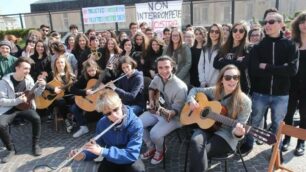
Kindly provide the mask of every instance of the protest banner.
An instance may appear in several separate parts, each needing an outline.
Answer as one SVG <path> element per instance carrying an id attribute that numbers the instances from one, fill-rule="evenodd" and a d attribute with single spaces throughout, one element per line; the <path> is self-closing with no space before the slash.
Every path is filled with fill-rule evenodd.
<path id="1" fill-rule="evenodd" d="M 136 8 L 136 15 L 137 23 L 139 24 L 143 22 L 146 22 L 155 32 L 160 33 L 161 33 L 164 28 L 167 27 L 171 28 L 172 27 L 178 27 L 180 30 L 181 26 L 182 6 L 182 1 L 160 1 L 162 2 L 157 2 L 139 3 L 135 4 Z"/>
<path id="2" fill-rule="evenodd" d="M 125 6 L 123 5 L 115 5 L 113 6 L 104 6 L 96 7 L 82 8 L 84 25 L 85 24 L 89 24 L 108 23 L 121 22 L 125 22 L 126 18 L 125 11 Z"/>

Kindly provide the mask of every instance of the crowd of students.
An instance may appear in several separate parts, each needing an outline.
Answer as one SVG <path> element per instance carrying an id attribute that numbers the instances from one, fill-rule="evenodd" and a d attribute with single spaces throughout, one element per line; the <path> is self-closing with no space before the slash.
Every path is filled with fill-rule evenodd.
<path id="1" fill-rule="evenodd" d="M 235 150 L 239 140 L 244 138 L 245 130 L 241 124 L 248 122 L 254 127 L 262 127 L 269 107 L 271 111 L 271 126 L 267 129 L 276 134 L 279 123 L 284 120 L 288 124 L 292 125 L 294 112 L 299 109 L 301 128 L 306 128 L 306 74 L 305 70 L 306 48 L 306 12 L 302 12 L 292 21 L 291 32 L 285 30 L 283 16 L 274 9 L 268 9 L 264 15 L 263 25 L 257 24 L 248 25 L 245 21 L 222 25 L 215 23 L 206 28 L 187 25 L 185 33 L 176 28 L 164 28 L 162 37 L 158 37 L 146 23 L 137 24 L 133 22 L 129 24 L 130 34 L 121 31 L 117 36 L 113 29 L 100 32 L 90 29 L 84 34 L 79 32 L 77 25 L 70 25 L 68 34 L 61 39 L 61 35 L 55 31 L 50 32 L 50 27 L 42 24 L 38 30 L 29 31 L 24 49 L 19 48 L 15 35 L 7 35 L 0 43 L 0 137 L 9 152 L 2 160 L 5 164 L 15 155 L 14 146 L 6 129 L 17 115 L 30 120 L 33 126 L 33 155 L 41 155 L 41 150 L 39 146 L 40 130 L 40 115 L 47 111 L 62 116 L 68 133 L 73 131 L 73 122 L 77 123 L 78 129 L 72 136 L 76 138 L 88 133 L 86 113 L 74 100 L 75 96 L 89 96 L 95 94 L 95 90 L 86 87 L 88 82 L 93 79 L 97 80 L 99 88 L 106 88 L 97 104 L 96 113 L 104 115 L 97 124 L 97 133 L 113 122 L 126 114 L 120 125 L 100 140 L 88 143 L 86 151 L 75 158 L 89 160 L 103 155 L 103 169 L 130 169 L 143 172 L 144 168 L 140 159 L 151 159 L 151 164 L 158 164 L 163 160 L 165 151 L 163 145 L 164 137 L 174 130 L 182 126 L 179 120 L 181 108 L 188 101 L 191 110 L 199 108 L 199 102 L 195 101 L 196 92 L 204 92 L 210 99 L 218 101 L 228 109 L 229 117 L 238 120 L 238 124 L 232 128 L 223 126 L 215 132 L 209 133 L 202 129 L 196 129 L 192 137 L 191 159 L 190 171 L 206 171 L 209 157 L 226 153 Z M 29 102 L 23 91 L 32 89 L 36 82 L 34 92 L 37 97 L 44 91 L 57 94 L 65 93 L 63 97 L 57 99 L 45 109 L 35 110 L 35 103 L 32 99 L 33 106 L 29 110 L 21 111 L 15 107 L 19 104 Z M 244 145 L 240 148 L 246 153 L 252 150 L 254 138 L 246 134 Z M 299 140 L 295 150 L 295 156 L 303 156 L 305 148 L 303 140 Z M 286 136 L 282 146 L 283 151 L 287 150 L 291 138 Z M 145 143 L 147 150 L 140 154 L 142 139 Z M 52 86 L 48 82 L 57 81 L 60 85 Z M 121 137 L 117 142 L 111 139 Z M 117 83 L 113 81 L 120 77 Z M 77 153 L 72 150 L 71 155 Z M 72 118 L 67 115 L 72 114 Z"/>

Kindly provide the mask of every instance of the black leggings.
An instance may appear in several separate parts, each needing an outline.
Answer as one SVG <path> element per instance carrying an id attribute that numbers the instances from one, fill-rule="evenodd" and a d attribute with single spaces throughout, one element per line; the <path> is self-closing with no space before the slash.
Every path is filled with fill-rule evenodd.
<path id="1" fill-rule="evenodd" d="M 289 97 L 288 107 L 286 116 L 285 117 L 284 122 L 288 125 L 293 125 L 293 117 L 297 108 L 299 109 L 300 119 L 299 127 L 305 129 L 306 129 L 306 95 L 292 92 L 290 92 Z M 302 140 L 298 140 L 298 143 L 304 143 L 304 141 Z"/>
<path id="2" fill-rule="evenodd" d="M 197 129 L 194 133 L 191 139 L 190 150 L 191 150 L 190 163 L 190 172 L 202 172 L 207 170 L 208 166 L 208 159 L 212 157 L 216 157 L 224 155 L 233 151 L 226 141 L 221 137 L 215 134 L 209 134 L 204 131 L 200 129 Z"/>
<path id="3" fill-rule="evenodd" d="M 26 119 L 31 122 L 32 126 L 32 132 L 33 142 L 37 143 L 39 140 L 41 133 L 41 124 L 40 117 L 36 111 L 31 109 L 29 110 L 22 111 L 20 112 L 18 111 L 14 113 L 10 114 L 4 114 L 0 115 L 0 137 L 2 141 L 8 150 L 12 150 L 13 149 L 13 145 L 11 137 L 7 130 L 8 125 L 13 121 L 16 116 L 20 116 Z"/>

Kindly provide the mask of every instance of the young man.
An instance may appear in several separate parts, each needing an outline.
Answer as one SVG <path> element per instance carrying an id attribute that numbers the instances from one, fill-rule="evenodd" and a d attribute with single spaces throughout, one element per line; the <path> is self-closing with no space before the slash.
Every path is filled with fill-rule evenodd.
<path id="1" fill-rule="evenodd" d="M 6 40 L 2 40 L 0 43 L 0 78 L 1 80 L 3 76 L 9 73 L 14 72 L 14 63 L 16 62 L 17 58 L 11 55 L 10 56 L 11 46 L 11 42 L 10 42 Z"/>
<path id="2" fill-rule="evenodd" d="M 75 157 L 75 160 L 92 160 L 98 157 L 103 157 L 103 159 L 98 170 L 100 172 L 130 171 L 131 172 L 144 172 L 145 170 L 143 162 L 139 158 L 140 151 L 142 143 L 143 127 L 141 122 L 133 112 L 131 108 L 123 105 L 117 93 L 111 90 L 107 89 L 102 92 L 100 98 L 97 102 L 97 111 L 103 113 L 104 117 L 101 118 L 97 124 L 96 133 L 98 135 L 113 123 L 118 120 L 121 121 L 108 131 L 95 142 L 93 140 L 89 142 L 85 145 L 85 150 Z M 73 156 L 76 154 L 76 150 L 72 150 L 69 156 Z"/>
<path id="3" fill-rule="evenodd" d="M 154 77 L 149 86 L 149 105 L 151 110 L 145 112 L 139 117 L 142 121 L 144 128 L 144 134 L 143 138 L 145 142 L 147 147 L 147 151 L 141 155 L 141 159 L 147 159 L 151 158 L 151 164 L 158 164 L 163 160 L 164 156 L 163 152 L 163 147 L 164 137 L 177 128 L 181 127 L 179 120 L 179 115 L 182 107 L 185 102 L 187 95 L 187 85 L 174 74 L 175 63 L 171 57 L 165 55 L 160 57 L 156 60 L 157 64 L 158 75 Z M 156 107 L 156 101 L 161 100 L 155 96 L 156 91 L 162 96 L 158 96 L 164 100 L 159 102 L 162 107 Z M 151 125 L 152 127 L 150 131 L 148 129 Z"/>
<path id="4" fill-rule="evenodd" d="M 31 65 L 27 59 L 23 58 L 19 58 L 15 64 L 15 68 L 16 72 L 4 76 L 0 82 L 0 137 L 3 143 L 9 152 L 2 160 L 2 164 L 8 162 L 15 154 L 15 150 L 12 141 L 11 137 L 7 131 L 7 127 L 13 120 L 17 116 L 23 117 L 28 120 L 32 123 L 32 145 L 33 155 L 37 156 L 41 155 L 41 149 L 38 144 L 40 138 L 41 130 L 41 126 L 40 117 L 35 110 L 35 104 L 34 99 L 30 101 L 31 105 L 30 109 L 25 110 L 21 111 L 15 107 L 19 104 L 29 102 L 28 99 L 23 92 L 27 90 L 31 90 L 34 86 L 34 82 L 32 78 L 29 74 Z M 40 95 L 43 91 L 45 87 L 46 83 L 44 79 L 41 78 L 37 80 L 37 86 L 34 91 L 35 96 Z"/>
<path id="5" fill-rule="evenodd" d="M 166 27 L 165 29 L 164 27 L 163 34 L 163 39 L 166 45 L 169 45 L 170 41 L 171 31 L 170 29 Z"/>
<path id="6" fill-rule="evenodd" d="M 138 27 L 137 23 L 133 22 L 131 22 L 129 26 L 130 34 L 130 38 L 132 39 L 137 32 L 138 28 Z"/>
<path id="7" fill-rule="evenodd" d="M 272 123 L 270 130 L 274 133 L 276 133 L 279 125 L 283 120 L 287 111 L 290 83 L 290 77 L 297 73 L 298 66 L 298 60 L 296 48 L 293 42 L 285 38 L 281 30 L 284 24 L 283 21 L 283 16 L 278 13 L 272 13 L 267 15 L 264 21 L 265 37 L 259 44 L 255 45 L 250 54 L 250 75 L 253 77 L 251 85 L 253 91 L 252 98 L 252 112 L 250 121 L 252 126 L 257 127 L 259 126 L 267 108 L 271 108 L 271 117 Z M 247 136 L 247 144 L 242 147 L 244 153 L 253 148 L 253 139 L 251 136 Z"/>

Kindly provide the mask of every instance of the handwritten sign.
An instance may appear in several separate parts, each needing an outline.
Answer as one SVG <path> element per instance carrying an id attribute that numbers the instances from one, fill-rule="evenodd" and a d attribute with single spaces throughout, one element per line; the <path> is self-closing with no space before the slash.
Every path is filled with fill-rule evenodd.
<path id="1" fill-rule="evenodd" d="M 89 24 L 108 23 L 121 22 L 125 22 L 126 18 L 125 13 L 125 6 L 123 5 L 116 5 L 114 6 L 102 6 L 98 7 L 82 8 L 84 25 L 85 24 Z"/>
<path id="2" fill-rule="evenodd" d="M 139 3 L 135 4 L 136 8 L 136 18 L 138 23 L 147 22 L 154 31 L 158 33 L 163 31 L 162 30 L 166 27 L 176 27 L 180 28 L 181 27 L 182 5 L 182 1 L 160 1 L 162 2 L 157 2 Z"/>

